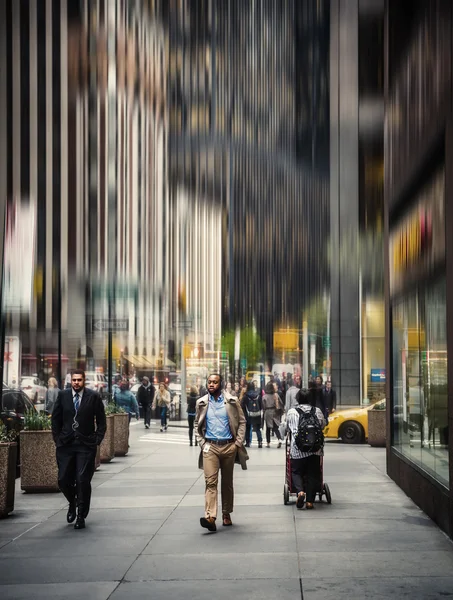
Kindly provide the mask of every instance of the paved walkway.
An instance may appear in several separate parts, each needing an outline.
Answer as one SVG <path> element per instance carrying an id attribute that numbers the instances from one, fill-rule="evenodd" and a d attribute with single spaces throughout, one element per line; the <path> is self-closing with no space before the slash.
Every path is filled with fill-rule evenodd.
<path id="1" fill-rule="evenodd" d="M 198 448 L 188 446 L 186 430 L 170 430 L 162 434 L 155 428 L 147 431 L 135 422 L 132 426 L 130 455 L 102 466 L 95 475 L 92 508 L 85 530 L 77 531 L 66 524 L 66 506 L 60 494 L 26 495 L 17 490 L 15 512 L 0 524 L 0 599 L 131 600 L 139 599 L 204 600 L 287 600 L 406 599 L 429 600 L 453 596 L 453 544 L 385 475 L 385 450 L 328 442 L 325 464 L 325 479 L 331 486 L 333 505 L 319 504 L 310 512 L 282 504 L 284 450 L 251 448 L 248 471 L 235 470 L 236 509 L 233 515 L 234 527 L 209 534 L 199 527 L 199 518 L 203 513 L 203 477 L 196 467 Z"/>

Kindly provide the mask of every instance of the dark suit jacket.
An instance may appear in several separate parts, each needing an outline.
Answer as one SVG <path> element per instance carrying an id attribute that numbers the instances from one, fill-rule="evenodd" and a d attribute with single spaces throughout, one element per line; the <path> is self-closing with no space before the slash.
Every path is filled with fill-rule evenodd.
<path id="1" fill-rule="evenodd" d="M 73 428 L 75 413 L 72 390 L 72 388 L 60 392 L 55 403 L 52 414 L 52 428 L 53 438 L 57 447 L 69 444 L 76 440 L 81 443 L 91 447 L 95 447 L 101 443 L 104 437 L 106 430 L 106 419 L 104 405 L 99 394 L 90 389 L 84 388 L 82 398 L 76 420 L 79 426 L 74 430 Z"/>
<path id="2" fill-rule="evenodd" d="M 153 385 L 150 385 L 147 389 L 142 384 L 137 391 L 137 401 L 144 407 L 148 405 L 152 405 L 155 393 L 155 389 Z"/>
<path id="3" fill-rule="evenodd" d="M 323 393 L 325 405 L 330 414 L 335 408 L 336 410 L 336 393 L 332 388 L 329 393 L 324 387 Z"/>

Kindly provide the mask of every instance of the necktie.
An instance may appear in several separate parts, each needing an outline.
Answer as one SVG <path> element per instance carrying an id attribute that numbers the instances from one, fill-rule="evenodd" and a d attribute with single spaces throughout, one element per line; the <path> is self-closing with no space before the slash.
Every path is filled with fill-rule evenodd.
<path id="1" fill-rule="evenodd" d="M 79 395 L 77 392 L 74 397 L 74 407 L 76 411 L 78 411 L 80 403 Z"/>

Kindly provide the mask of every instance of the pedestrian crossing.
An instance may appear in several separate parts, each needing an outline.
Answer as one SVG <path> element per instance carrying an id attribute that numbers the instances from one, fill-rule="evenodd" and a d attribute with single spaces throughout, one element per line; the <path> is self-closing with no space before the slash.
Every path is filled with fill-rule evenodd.
<path id="1" fill-rule="evenodd" d="M 185 428 L 169 430 L 161 433 L 157 425 L 154 430 L 153 425 L 149 430 L 145 430 L 144 434 L 139 437 L 138 442 L 160 444 L 171 444 L 187 446 L 189 444 L 188 433 L 188 429 Z"/>

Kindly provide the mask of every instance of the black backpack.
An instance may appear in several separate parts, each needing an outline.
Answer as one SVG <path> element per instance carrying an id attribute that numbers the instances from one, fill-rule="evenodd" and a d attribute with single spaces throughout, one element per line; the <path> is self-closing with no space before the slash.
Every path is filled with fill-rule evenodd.
<path id="1" fill-rule="evenodd" d="M 316 414 L 316 408 L 312 406 L 310 412 L 306 412 L 297 406 L 296 409 L 299 414 L 298 430 L 294 440 L 297 447 L 301 452 L 317 452 L 324 446 L 324 435 L 318 418 Z"/>

